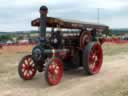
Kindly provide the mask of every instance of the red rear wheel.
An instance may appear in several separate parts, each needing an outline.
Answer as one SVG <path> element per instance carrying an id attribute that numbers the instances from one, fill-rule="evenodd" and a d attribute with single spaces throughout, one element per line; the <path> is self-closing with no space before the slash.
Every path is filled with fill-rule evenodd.
<path id="1" fill-rule="evenodd" d="M 46 66 L 45 75 L 46 81 L 49 83 L 47 84 L 54 85 L 55 85 L 59 83 L 60 82 L 63 75 L 63 63 L 60 59 L 56 58 L 55 58 L 51 59 L 51 60 Z"/>
<path id="2" fill-rule="evenodd" d="M 103 59 L 103 54 L 101 46 L 99 43 L 97 43 L 91 42 L 93 43 L 89 43 L 85 49 L 84 51 L 83 58 L 83 65 L 86 72 L 91 75 L 95 74 L 99 72 L 101 68 Z"/>
<path id="3" fill-rule="evenodd" d="M 23 57 L 18 66 L 18 72 L 20 77 L 24 80 L 31 80 L 35 75 L 37 70 L 36 69 L 34 63 L 32 59 L 32 56 L 30 55 L 26 55 L 28 56 Z"/>

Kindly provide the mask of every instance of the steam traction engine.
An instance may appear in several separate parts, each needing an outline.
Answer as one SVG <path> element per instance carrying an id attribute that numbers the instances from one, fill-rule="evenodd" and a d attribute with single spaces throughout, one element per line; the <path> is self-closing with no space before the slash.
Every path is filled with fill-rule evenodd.
<path id="1" fill-rule="evenodd" d="M 28 56 L 23 57 L 19 64 L 18 69 L 19 76 L 24 80 L 28 80 L 32 79 L 35 75 L 37 71 L 41 72 L 45 71 L 45 78 L 49 85 L 55 85 L 60 82 L 63 75 L 64 69 L 69 69 L 83 67 L 84 72 L 90 75 L 92 75 L 97 74 L 100 70 L 102 65 L 103 57 L 102 47 L 101 46 L 103 42 L 103 38 L 97 38 L 97 34 L 100 33 L 107 32 L 108 30 L 108 26 L 97 24 L 93 24 L 84 22 L 67 20 L 59 19 L 60 18 L 47 17 L 48 9 L 45 5 L 40 8 L 40 18 L 36 19 L 32 21 L 32 26 L 39 26 L 40 30 L 40 42 L 33 48 L 32 53 L 31 55 L 26 55 Z M 51 32 L 47 32 L 47 34 L 46 33 L 46 28 L 51 28 Z M 49 34 L 50 34 L 50 36 L 46 36 Z M 74 31 L 69 31 L 72 30 Z"/>

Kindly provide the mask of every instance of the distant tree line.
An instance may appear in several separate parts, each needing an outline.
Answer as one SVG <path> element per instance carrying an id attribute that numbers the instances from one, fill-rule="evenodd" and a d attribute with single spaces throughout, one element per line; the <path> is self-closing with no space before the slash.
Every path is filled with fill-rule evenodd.
<path id="1" fill-rule="evenodd" d="M 0 35 L 0 41 L 3 41 L 12 40 L 13 36 L 9 35 Z"/>

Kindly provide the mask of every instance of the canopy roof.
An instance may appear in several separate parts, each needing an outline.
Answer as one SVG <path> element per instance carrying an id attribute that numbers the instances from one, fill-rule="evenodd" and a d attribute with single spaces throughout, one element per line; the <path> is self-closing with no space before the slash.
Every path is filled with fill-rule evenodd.
<path id="1" fill-rule="evenodd" d="M 69 29 L 79 29 L 92 28 L 104 30 L 108 30 L 109 27 L 105 25 L 101 24 L 97 24 L 85 22 L 73 20 L 67 20 L 58 18 L 48 17 L 47 18 L 47 27 L 57 27 Z M 36 26 L 39 27 L 40 25 L 40 18 L 38 18 L 36 19 L 31 22 L 32 26 Z"/>

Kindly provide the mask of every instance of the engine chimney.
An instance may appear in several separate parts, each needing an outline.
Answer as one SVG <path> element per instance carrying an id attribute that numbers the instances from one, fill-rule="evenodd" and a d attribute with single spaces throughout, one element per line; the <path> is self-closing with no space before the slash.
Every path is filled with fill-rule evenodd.
<path id="1" fill-rule="evenodd" d="M 40 10 L 40 37 L 41 39 L 45 39 L 46 35 L 46 31 L 47 23 L 46 25 L 47 19 L 48 8 L 45 6 L 41 6 L 39 12 Z"/>

